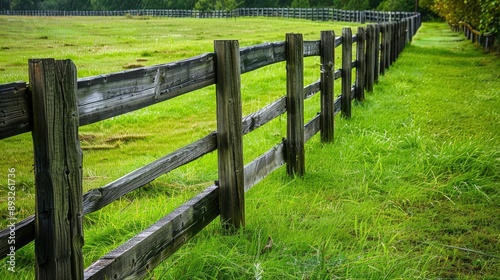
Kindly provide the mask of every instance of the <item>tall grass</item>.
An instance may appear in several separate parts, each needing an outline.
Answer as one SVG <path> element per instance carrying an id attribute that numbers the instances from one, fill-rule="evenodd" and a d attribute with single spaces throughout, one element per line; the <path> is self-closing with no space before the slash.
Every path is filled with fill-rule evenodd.
<path id="1" fill-rule="evenodd" d="M 415 39 L 362 103 L 355 103 L 352 119 L 336 118 L 335 144 L 322 144 L 316 135 L 306 146 L 306 175 L 302 178 L 289 178 L 284 169 L 278 169 L 246 194 L 246 227 L 233 236 L 222 235 L 219 221 L 214 222 L 174 255 L 150 273 L 150 279 L 379 279 L 453 278 L 493 279 L 499 275 L 499 256 L 500 160 L 499 75 L 500 63 L 495 55 L 483 53 L 441 24 L 425 24 Z M 84 187 L 88 189 L 100 186 L 215 129 L 214 89 L 208 88 L 195 93 L 196 99 L 188 95 L 129 114 L 81 128 L 82 145 L 88 147 L 111 143 L 114 148 L 84 150 Z M 88 265 L 185 201 L 216 178 L 216 155 L 212 154 L 166 175 L 107 207 L 85 217 L 85 265 Z M 237 19 L 236 25 L 256 27 L 233 35 L 250 44 L 282 40 L 285 32 L 300 32 L 316 40 L 320 30 L 331 29 L 331 24 L 279 19 Z M 245 113 L 249 113 L 284 94 L 284 65 L 278 64 L 241 77 Z M 29 134 L 0 141 L 1 146 L 9 162 L 0 162 L 4 169 L 13 165 L 19 170 L 19 198 L 23 204 L 19 216 L 31 214 L 34 208 Z M 285 137 L 283 118 L 244 137 L 245 162 Z M 32 279 L 34 256 L 32 245 L 18 252 L 16 279 Z M 181 19 L 150 19 L 149 25 L 179 30 L 201 22 Z M 211 51 L 211 41 L 225 24 L 229 33 L 233 22 L 207 19 L 207 51 Z M 110 23 L 99 25 L 103 18 L 96 18 L 90 26 L 84 19 L 68 20 L 67 25 L 86 25 L 113 38 L 106 30 L 116 28 Z M 308 115 L 318 112 L 318 98 L 307 101 Z M 149 58 L 161 55 L 147 49 L 137 53 Z M 318 61 L 308 60 L 310 70 L 319 69 Z M 272 248 L 263 251 L 269 236 L 273 239 Z M 125 19 L 116 19 L 117 31 L 123 27 Z M 319 78 L 310 71 L 309 81 Z M 3 269 L 2 278 L 13 276 Z M 145 41 L 139 36 L 135 43 Z"/>

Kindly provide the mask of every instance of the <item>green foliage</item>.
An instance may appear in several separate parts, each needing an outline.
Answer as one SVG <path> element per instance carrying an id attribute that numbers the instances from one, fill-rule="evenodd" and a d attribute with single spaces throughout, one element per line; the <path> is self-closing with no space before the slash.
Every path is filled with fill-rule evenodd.
<path id="1" fill-rule="evenodd" d="M 204 12 L 208 12 L 214 9 L 214 4 L 212 0 L 198 0 L 195 5 L 194 8 L 194 9 L 199 10 Z"/>
<path id="2" fill-rule="evenodd" d="M 279 7 L 279 2 L 276 0 L 245 0 L 244 3 L 243 7 L 247 8 L 260 7 Z"/>
<path id="3" fill-rule="evenodd" d="M 164 8 L 171 9 L 193 9 L 195 4 L 198 1 L 194 0 L 163 0 L 165 1 L 165 5 Z"/>
<path id="4" fill-rule="evenodd" d="M 415 1 L 413 0 L 384 0 L 384 1 L 380 3 L 377 9 L 383 11 L 401 11 L 410 12 L 415 10 Z"/>
<path id="5" fill-rule="evenodd" d="M 291 4 L 291 7 L 294 8 L 309 8 L 310 6 L 309 0 L 293 0 Z"/>
<path id="6" fill-rule="evenodd" d="M 448 23 L 457 25 L 460 21 L 464 21 L 469 23 L 474 26 L 478 26 L 479 22 L 480 8 L 480 1 L 454 0 L 435 0 L 432 8 L 439 15 L 445 19 Z"/>
<path id="7" fill-rule="evenodd" d="M 310 6 L 311 7 L 328 7 L 332 6 L 333 3 L 332 0 L 309 0 Z"/>
<path id="8" fill-rule="evenodd" d="M 242 2 L 237 2 L 237 0 L 217 0 L 215 5 L 215 9 L 219 10 L 223 10 L 229 12 L 234 10 L 244 3 Z"/>
<path id="9" fill-rule="evenodd" d="M 358 10 L 373 9 L 377 8 L 385 10 L 396 9 L 394 10 L 408 11 L 406 2 L 411 0 L 400 1 L 396 0 L 244 0 L 240 2 L 236 0 L 141 0 L 137 1 L 129 0 L 120 1 L 116 0 L 84 0 L 80 1 L 68 0 L 14 0 L 10 1 L 10 6 L 8 0 L 0 0 L 1 7 L 14 10 L 41 9 L 66 10 L 113 10 L 136 9 L 196 9 L 204 11 L 208 11 L 216 8 L 220 5 L 231 8 L 222 8 L 227 10 L 231 10 L 237 7 L 243 7 L 247 8 L 256 7 L 296 7 L 300 8 L 317 7 L 332 7 L 351 10 Z"/>
<path id="10" fill-rule="evenodd" d="M 472 26 L 480 31 L 487 32 L 498 32 L 500 29 L 500 1 L 496 0 L 480 0 L 476 1 L 464 0 L 434 0 L 434 3 L 431 8 L 440 16 L 444 18 L 448 23 L 456 25 L 461 21 L 471 24 Z"/>
<path id="11" fill-rule="evenodd" d="M 362 10 L 369 9 L 369 1 L 367 0 L 334 0 L 333 2 L 333 6 L 338 9 L 353 10 Z"/>
<path id="12" fill-rule="evenodd" d="M 111 1 L 93 0 L 91 0 L 91 5 L 94 11 L 95 10 L 120 10 L 137 9 L 141 8 L 140 2 L 138 3 L 137 1 L 133 0 Z"/>
<path id="13" fill-rule="evenodd" d="M 11 10 L 20 10 L 37 9 L 38 7 L 37 5 L 38 3 L 31 0 L 13 0 L 10 2 L 10 6 Z"/>
<path id="14" fill-rule="evenodd" d="M 485 0 L 481 0 L 481 14 L 479 28 L 481 30 L 491 32 L 496 32 L 496 33 L 500 32 L 500 1 L 496 0 L 491 0 L 489 1 Z"/>
<path id="15" fill-rule="evenodd" d="M 74 1 L 75 0 L 45 0 L 43 1 L 42 1 L 39 8 L 43 10 L 65 10 L 69 11 L 80 10 L 88 10 L 92 9 L 91 0 Z"/>

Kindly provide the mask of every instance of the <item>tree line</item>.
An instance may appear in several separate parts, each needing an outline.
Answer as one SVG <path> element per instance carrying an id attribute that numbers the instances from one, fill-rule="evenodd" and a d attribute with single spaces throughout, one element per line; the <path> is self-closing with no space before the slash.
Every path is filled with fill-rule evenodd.
<path id="1" fill-rule="evenodd" d="M 7 10 L 81 10 L 118 10 L 141 9 L 189 9 L 225 9 L 265 7 L 288 7 L 299 8 L 322 7 L 331 7 L 339 9 L 356 10 L 415 11 L 415 4 L 419 0 L 0 0 L 0 9 Z"/>
<path id="2" fill-rule="evenodd" d="M 306 8 L 313 7 L 331 7 L 339 9 L 353 10 L 407 11 L 405 12 L 417 11 L 421 13 L 424 19 L 429 19 L 437 14 L 451 24 L 455 24 L 461 21 L 466 21 L 478 30 L 496 32 L 500 29 L 500 0 L 0 0 L 0 10 L 105 10 L 155 9 L 185 9 L 190 10 L 195 9 L 204 11 L 217 10 L 233 10 L 237 8 L 276 7 Z"/>
<path id="3" fill-rule="evenodd" d="M 447 21 L 448 23 L 456 25 L 461 21 L 467 22 L 479 31 L 487 32 L 491 32 L 499 34 L 500 26 L 500 0 L 433 0 L 433 8 L 436 13 Z"/>

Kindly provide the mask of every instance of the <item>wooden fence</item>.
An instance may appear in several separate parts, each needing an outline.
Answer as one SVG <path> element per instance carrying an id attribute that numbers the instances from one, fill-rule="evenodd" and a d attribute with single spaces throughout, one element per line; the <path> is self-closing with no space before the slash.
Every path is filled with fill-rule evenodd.
<path id="1" fill-rule="evenodd" d="M 175 17 L 215 18 L 237 17 L 241 16 L 250 17 L 277 17 L 294 18 L 324 21 L 335 21 L 358 22 L 362 23 L 369 22 L 383 22 L 398 21 L 417 15 L 412 12 L 387 12 L 367 10 L 363 11 L 345 10 L 329 8 L 239 8 L 231 11 L 221 10 L 208 11 L 192 10 L 168 9 L 146 9 L 113 11 L 72 11 L 50 10 L 4 10 L 0 11 L 0 15 L 46 16 L 127 16 L 125 15 L 140 16 Z"/>
<path id="2" fill-rule="evenodd" d="M 351 103 L 353 99 L 363 100 L 365 90 L 372 91 L 374 83 L 396 59 L 413 35 L 408 32 L 412 18 L 400 21 L 359 27 L 353 35 L 351 28 L 344 28 L 340 37 L 332 31 L 323 31 L 318 41 L 303 41 L 302 34 L 286 34 L 286 41 L 258 45 L 240 49 L 237 41 L 214 41 L 214 52 L 171 63 L 78 79 L 76 66 L 69 60 L 29 59 L 30 84 L 19 82 L 0 85 L 0 139 L 31 131 L 34 144 L 35 178 L 37 206 L 34 215 L 15 225 L 16 250 L 35 239 L 37 279 L 133 279 L 142 277 L 174 252 L 216 218 L 220 216 L 223 227 L 230 231 L 245 225 L 244 193 L 277 168 L 285 164 L 289 175 L 303 175 L 305 171 L 304 145 L 311 137 L 320 132 L 321 142 L 332 142 L 334 134 L 334 116 L 340 112 L 345 117 L 351 117 Z M 128 174 L 104 186 L 82 194 L 82 155 L 78 138 L 78 127 L 106 119 L 176 97 L 213 84 L 216 85 L 217 130 L 190 144 Z M 82 220 L 84 215 L 96 211 L 164 174 L 215 150 L 218 152 L 218 180 L 177 209 L 84 269 L 82 252 L 83 240 Z M 285 62 L 287 74 L 286 95 L 258 111 L 242 118 L 241 110 L 240 75 L 277 62 Z M 284 140 L 245 166 L 242 157 L 242 137 L 286 112 L 287 118 L 287 136 Z M 303 60 L 310 56 L 320 56 L 320 80 L 306 86 L 303 85 Z M 304 125 L 304 100 L 320 92 L 321 112 Z M 0 234 L 0 252 L 3 257 L 8 254 L 10 229 L 4 229 Z M 335 70 L 335 49 L 341 45 L 342 67 Z M 341 79 L 341 96 L 334 98 L 334 86 L 337 79 Z M 353 84 L 352 77 L 353 70 L 356 77 Z M 354 45 L 357 54 L 353 60 Z"/>
<path id="3" fill-rule="evenodd" d="M 491 32 L 480 32 L 476 30 L 469 24 L 465 22 L 459 22 L 459 24 L 451 26 L 452 30 L 459 32 L 463 32 L 465 37 L 473 43 L 477 43 L 482 46 L 486 50 L 491 49 L 494 45 L 494 40 L 497 33 Z"/>

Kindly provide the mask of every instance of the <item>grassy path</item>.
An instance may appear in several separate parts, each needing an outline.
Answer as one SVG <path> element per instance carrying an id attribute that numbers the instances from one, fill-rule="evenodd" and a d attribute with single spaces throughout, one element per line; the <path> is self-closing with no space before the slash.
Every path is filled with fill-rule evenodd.
<path id="1" fill-rule="evenodd" d="M 220 236 L 217 222 L 170 260 L 156 270 L 155 275 L 163 279 L 215 278 L 266 279 L 346 279 L 440 278 L 493 279 L 500 275 L 500 219 L 497 215 L 500 211 L 500 63 L 497 56 L 483 53 L 443 24 L 424 24 L 414 42 L 403 53 L 364 102 L 355 106 L 352 120 L 337 119 L 335 145 L 322 145 L 316 138 L 307 148 L 307 174 L 303 180 L 287 178 L 283 170 L 277 171 L 247 195 L 247 228 L 237 237 Z M 272 250 L 261 255 L 269 235 L 274 241 Z"/>

